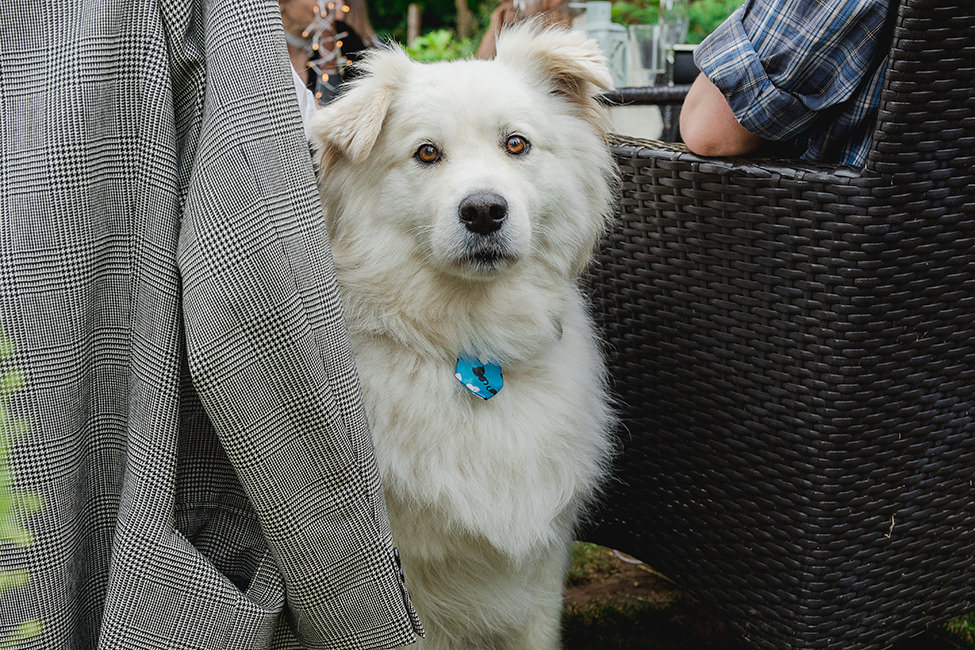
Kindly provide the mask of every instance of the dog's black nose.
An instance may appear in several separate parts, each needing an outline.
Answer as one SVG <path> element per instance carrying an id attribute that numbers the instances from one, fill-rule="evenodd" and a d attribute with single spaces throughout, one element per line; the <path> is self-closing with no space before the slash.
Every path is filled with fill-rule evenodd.
<path id="1" fill-rule="evenodd" d="M 505 199 L 499 194 L 492 192 L 477 192 L 466 197 L 459 205 L 459 216 L 468 231 L 482 235 L 487 235 L 499 229 L 507 217 L 507 204 Z"/>

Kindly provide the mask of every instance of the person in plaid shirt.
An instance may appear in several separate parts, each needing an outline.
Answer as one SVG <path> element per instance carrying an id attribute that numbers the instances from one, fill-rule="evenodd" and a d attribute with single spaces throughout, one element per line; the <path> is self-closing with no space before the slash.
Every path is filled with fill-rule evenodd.
<path id="1" fill-rule="evenodd" d="M 896 4 L 887 0 L 748 0 L 699 45 L 694 56 L 701 73 L 690 89 L 682 109 L 680 123 L 682 139 L 698 155 L 722 156 L 751 154 L 770 141 L 782 145 L 779 153 L 808 160 L 862 166 L 867 156 L 880 99 Z"/>

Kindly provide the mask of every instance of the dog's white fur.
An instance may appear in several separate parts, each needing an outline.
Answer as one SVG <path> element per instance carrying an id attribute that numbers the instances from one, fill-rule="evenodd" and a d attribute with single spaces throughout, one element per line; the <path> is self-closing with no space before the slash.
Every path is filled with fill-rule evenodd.
<path id="1" fill-rule="evenodd" d="M 501 34 L 496 60 L 417 64 L 397 49 L 374 54 L 365 63 L 366 74 L 336 101 L 317 113 L 311 129 L 318 153 L 328 229 L 394 534 L 414 602 L 428 632 L 424 649 L 557 649 L 563 582 L 574 527 L 606 469 L 611 422 L 603 364 L 583 299 L 575 285 L 610 214 L 615 169 L 606 144 L 596 92 L 612 82 L 596 43 L 580 33 L 523 26 Z M 501 229 L 487 237 L 468 232 L 457 215 L 463 198 L 481 190 L 503 195 L 509 211 Z M 468 393 L 453 376 L 457 357 L 469 353 L 502 365 L 505 387 L 487 402 Z M 528 140 L 531 148 L 520 157 L 505 151 L 506 138 L 514 133 Z M 437 146 L 443 158 L 426 166 L 413 155 L 426 142 Z M 487 248 L 499 256 L 478 263 L 470 256 Z"/>

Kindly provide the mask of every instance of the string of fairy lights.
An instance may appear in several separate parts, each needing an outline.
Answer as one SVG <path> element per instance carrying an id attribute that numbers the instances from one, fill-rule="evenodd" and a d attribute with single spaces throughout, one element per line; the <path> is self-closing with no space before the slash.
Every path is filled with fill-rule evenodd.
<path id="1" fill-rule="evenodd" d="M 347 34 L 337 33 L 336 22 L 336 3 L 332 0 L 318 0 L 318 11 L 315 19 L 302 33 L 302 38 L 307 40 L 312 51 L 312 58 L 309 63 L 316 76 L 315 97 L 320 100 L 337 94 L 337 86 L 342 40 Z M 350 6 L 343 4 L 340 6 L 344 16 L 350 12 Z"/>

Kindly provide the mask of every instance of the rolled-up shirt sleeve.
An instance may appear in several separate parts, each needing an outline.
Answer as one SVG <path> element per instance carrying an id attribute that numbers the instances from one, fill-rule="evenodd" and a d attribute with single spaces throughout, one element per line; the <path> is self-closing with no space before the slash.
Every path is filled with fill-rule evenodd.
<path id="1" fill-rule="evenodd" d="M 766 139 L 779 141 L 793 138 L 806 130 L 823 111 L 848 101 L 874 72 L 889 4 L 886 0 L 825 0 L 818 2 L 803 0 L 749 0 L 716 29 L 696 50 L 695 60 L 699 68 L 723 93 L 736 117 L 744 128 Z"/>

